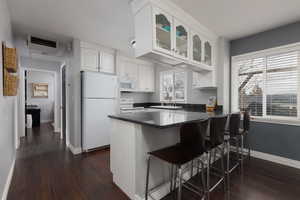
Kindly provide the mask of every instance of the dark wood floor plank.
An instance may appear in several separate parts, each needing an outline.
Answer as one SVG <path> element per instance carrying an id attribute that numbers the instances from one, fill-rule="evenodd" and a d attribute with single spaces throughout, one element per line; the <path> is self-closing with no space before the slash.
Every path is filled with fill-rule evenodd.
<path id="1" fill-rule="evenodd" d="M 20 148 L 17 152 L 17 158 L 13 177 L 8 195 L 8 200 L 128 200 L 128 198 L 117 186 L 113 184 L 109 164 L 109 150 L 97 151 L 81 155 L 75 156 L 66 148 L 59 134 L 53 132 L 53 127 L 49 124 L 42 124 L 42 126 L 28 130 L 28 138 L 22 138 Z M 226 193 L 223 192 L 222 186 L 212 193 L 211 200 L 296 200 L 300 199 L 300 170 L 280 165 L 270 162 L 258 159 L 252 158 L 251 161 L 245 163 L 245 168 L 243 174 L 238 170 L 231 174 L 231 180 L 230 191 Z M 197 200 L 200 198 L 185 190 L 183 192 L 183 200 Z M 173 200 L 172 196 L 168 195 L 162 200 Z"/>

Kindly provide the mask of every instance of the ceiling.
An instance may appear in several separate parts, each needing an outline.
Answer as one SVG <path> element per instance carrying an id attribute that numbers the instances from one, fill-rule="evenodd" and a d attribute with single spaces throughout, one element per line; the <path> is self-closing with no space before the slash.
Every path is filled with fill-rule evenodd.
<path id="1" fill-rule="evenodd" d="M 133 17 L 128 0 L 20 0 L 7 0 L 10 10 L 13 28 L 14 32 L 27 33 L 25 34 L 32 33 L 42 35 L 46 32 L 48 37 L 52 35 L 56 37 L 66 38 L 70 37 L 74 38 L 78 38 L 85 41 L 98 43 L 107 46 L 119 49 L 125 52 L 130 52 L 129 41 L 133 36 Z"/>
<path id="2" fill-rule="evenodd" d="M 218 35 L 230 39 L 235 39 L 243 37 L 284 25 L 300 20 L 300 11 L 299 13 L 300 4 L 300 0 L 233 0 L 171 0 L 176 4 L 192 15 L 197 20 L 202 24 L 213 31 Z"/>
<path id="3" fill-rule="evenodd" d="M 8 0 L 14 32 L 33 33 L 39 34 L 44 33 L 68 37 L 77 38 L 89 42 L 93 42 L 119 49 L 125 52 L 133 52 L 129 46 L 129 42 L 133 37 L 134 33 L 133 18 L 128 0 L 24 0 Z M 215 32 L 218 36 L 223 36 L 229 39 L 236 39 L 242 37 L 300 20 L 300 0 L 250 0 L 252 1 L 241 0 L 172 0 L 205 26 Z"/>

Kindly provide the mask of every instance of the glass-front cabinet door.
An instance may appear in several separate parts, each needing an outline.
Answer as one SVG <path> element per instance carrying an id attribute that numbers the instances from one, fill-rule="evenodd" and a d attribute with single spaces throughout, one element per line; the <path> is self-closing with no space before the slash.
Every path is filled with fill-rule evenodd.
<path id="1" fill-rule="evenodd" d="M 154 48 L 165 53 L 172 54 L 172 34 L 173 30 L 172 17 L 158 8 L 153 8 L 154 24 Z"/>
<path id="2" fill-rule="evenodd" d="M 189 42 L 188 44 L 189 37 L 188 39 L 189 35 L 188 30 L 187 26 L 186 26 L 178 21 L 179 20 L 174 19 L 175 29 L 174 34 L 175 32 L 175 37 L 173 38 L 177 38 L 174 40 L 175 44 L 175 56 L 186 59 L 188 58 L 188 48 Z"/>
<path id="3" fill-rule="evenodd" d="M 211 66 L 212 64 L 212 47 L 210 43 L 211 42 L 206 41 L 204 44 L 204 63 L 207 65 Z"/>
<path id="4" fill-rule="evenodd" d="M 192 61 L 199 63 L 201 63 L 202 59 L 202 42 L 200 37 L 199 34 L 193 33 L 191 37 L 192 37 L 191 40 L 191 49 L 192 47 L 191 55 L 192 53 L 191 57 Z"/>

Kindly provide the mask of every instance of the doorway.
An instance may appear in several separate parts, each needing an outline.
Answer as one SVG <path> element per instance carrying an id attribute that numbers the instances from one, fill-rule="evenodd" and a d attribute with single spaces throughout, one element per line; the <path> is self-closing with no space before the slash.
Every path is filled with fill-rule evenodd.
<path id="1" fill-rule="evenodd" d="M 57 91 L 56 74 L 55 72 L 32 69 L 25 69 L 25 77 L 24 82 L 25 80 L 25 122 L 26 126 L 25 131 L 25 136 L 29 135 L 28 134 L 28 129 L 35 127 L 39 127 L 42 123 L 47 123 L 53 126 L 54 130 L 57 123 L 55 115 L 56 115 L 56 110 L 57 100 L 56 95 Z"/>

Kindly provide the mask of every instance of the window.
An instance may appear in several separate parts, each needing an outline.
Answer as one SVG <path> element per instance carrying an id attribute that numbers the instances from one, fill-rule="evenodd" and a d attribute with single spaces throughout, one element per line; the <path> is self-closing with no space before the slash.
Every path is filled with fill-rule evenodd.
<path id="1" fill-rule="evenodd" d="M 300 76 L 299 78 L 300 47 L 296 48 L 285 47 L 275 50 L 269 50 L 258 52 L 250 55 L 233 57 L 232 61 L 233 65 L 232 72 L 232 106 L 233 110 L 249 110 L 252 116 L 256 116 L 273 119 L 274 118 L 289 118 L 300 119 L 299 113 L 299 106 L 298 101 L 300 93 L 299 88 Z"/>
<path id="2" fill-rule="evenodd" d="M 186 72 L 181 70 L 175 71 L 171 70 L 173 71 L 164 71 L 160 73 L 160 101 L 186 101 Z"/>

